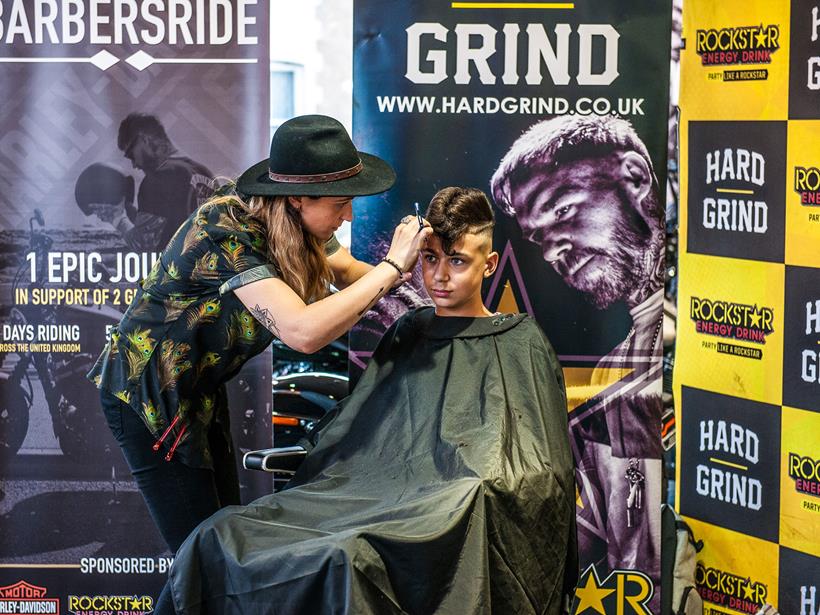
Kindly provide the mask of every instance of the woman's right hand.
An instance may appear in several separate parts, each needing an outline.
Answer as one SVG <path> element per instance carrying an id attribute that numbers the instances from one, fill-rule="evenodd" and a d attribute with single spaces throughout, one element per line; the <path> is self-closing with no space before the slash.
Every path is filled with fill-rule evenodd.
<path id="1" fill-rule="evenodd" d="M 419 229 L 417 218 L 409 215 L 409 221 L 400 223 L 395 229 L 392 241 L 386 257 L 397 263 L 405 273 L 413 270 L 416 264 L 419 252 L 424 247 L 427 237 L 433 232 L 429 222 L 423 219 L 424 228 Z"/>

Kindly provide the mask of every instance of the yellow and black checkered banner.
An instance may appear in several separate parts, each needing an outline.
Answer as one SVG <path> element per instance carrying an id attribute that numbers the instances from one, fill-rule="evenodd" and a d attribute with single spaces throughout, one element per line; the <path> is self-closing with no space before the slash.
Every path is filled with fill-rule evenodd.
<path id="1" fill-rule="evenodd" d="M 684 4 L 684 47 L 681 58 L 681 201 L 679 309 L 675 383 L 678 427 L 677 503 L 705 547 L 699 554 L 696 582 L 709 614 L 755 613 L 768 603 L 785 615 L 817 615 L 820 611 L 820 300 L 820 20 L 820 2 L 805 0 L 787 2 L 690 0 Z"/>

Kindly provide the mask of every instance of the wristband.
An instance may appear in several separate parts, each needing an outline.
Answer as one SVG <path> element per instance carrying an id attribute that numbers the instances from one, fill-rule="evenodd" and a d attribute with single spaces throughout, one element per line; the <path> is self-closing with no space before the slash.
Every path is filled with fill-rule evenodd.
<path id="1" fill-rule="evenodd" d="M 404 272 L 400 266 L 394 261 L 390 258 L 384 257 L 381 262 L 385 262 L 390 265 L 396 269 L 398 273 L 400 278 L 404 276 Z"/>

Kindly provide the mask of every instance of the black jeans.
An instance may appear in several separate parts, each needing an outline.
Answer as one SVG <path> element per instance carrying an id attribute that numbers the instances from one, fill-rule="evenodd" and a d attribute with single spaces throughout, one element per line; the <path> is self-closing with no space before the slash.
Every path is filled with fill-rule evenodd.
<path id="1" fill-rule="evenodd" d="M 166 462 L 163 451 L 153 451 L 154 439 L 141 419 L 132 408 L 106 391 L 101 391 L 102 408 L 109 426 L 122 451 L 154 521 L 170 550 L 174 555 L 185 539 L 198 524 L 222 507 L 240 503 L 238 478 L 235 459 L 218 426 L 214 423 L 209 434 L 214 470 L 188 467 L 175 459 Z M 155 613 L 171 612 L 167 585 L 158 601 Z"/>

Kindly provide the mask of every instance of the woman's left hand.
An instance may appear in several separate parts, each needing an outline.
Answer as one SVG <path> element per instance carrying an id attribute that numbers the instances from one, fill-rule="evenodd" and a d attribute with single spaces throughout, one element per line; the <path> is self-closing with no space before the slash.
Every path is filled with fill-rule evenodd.
<path id="1" fill-rule="evenodd" d="M 386 257 L 398 264 L 405 273 L 412 271 L 418 259 L 419 250 L 423 248 L 429 235 L 433 233 L 430 223 L 422 218 L 424 227 L 419 229 L 416 216 L 407 216 L 395 229 L 392 241 Z"/>

